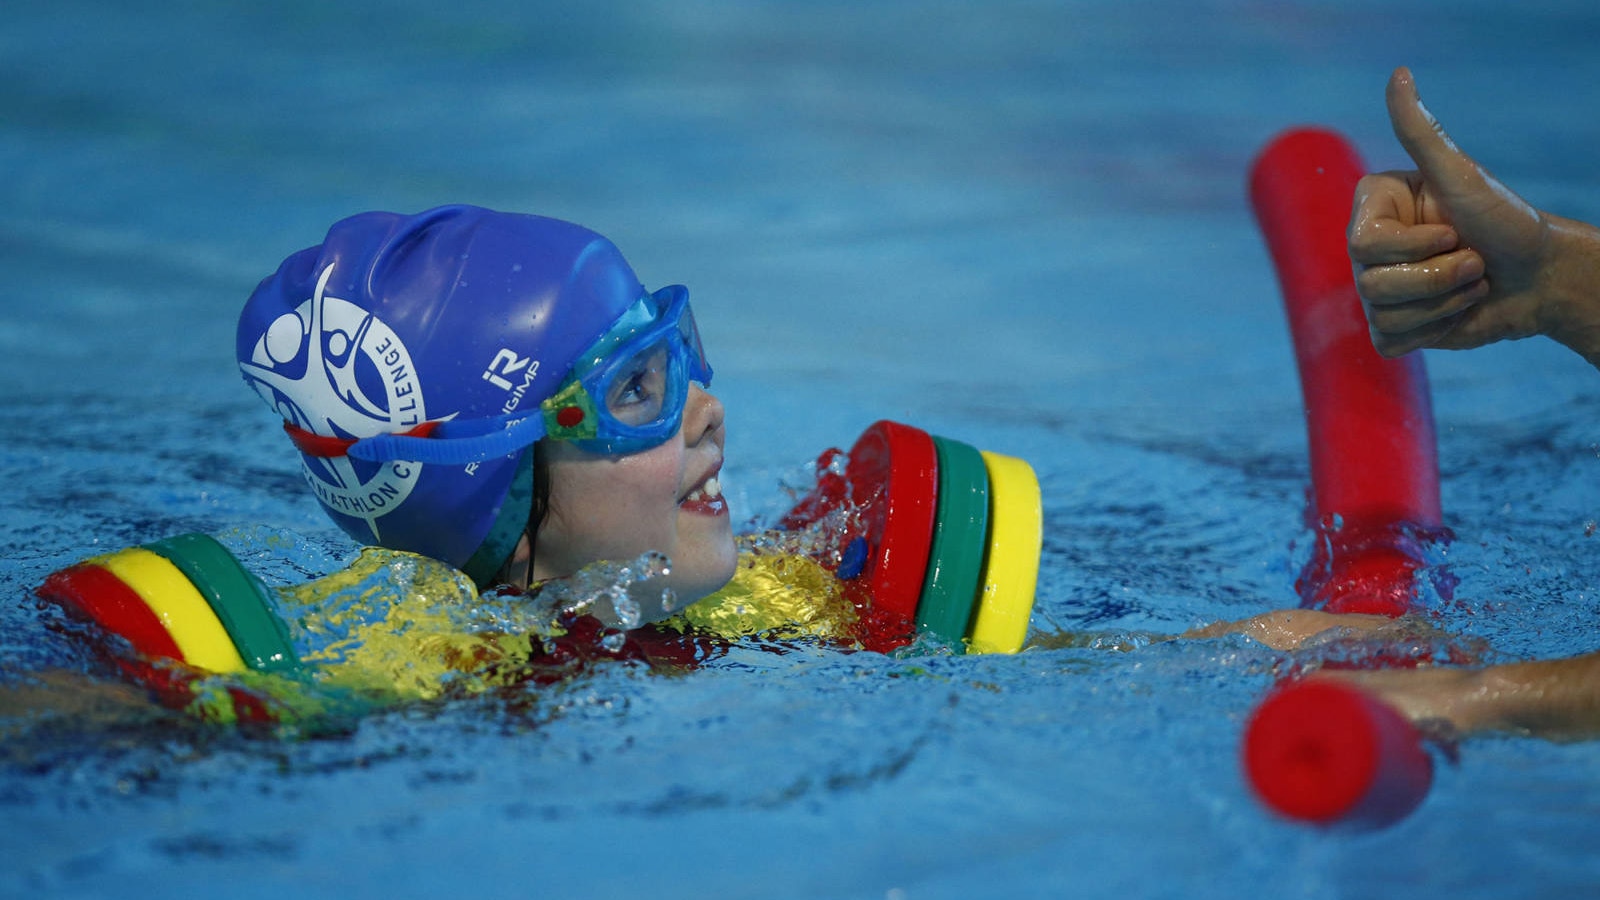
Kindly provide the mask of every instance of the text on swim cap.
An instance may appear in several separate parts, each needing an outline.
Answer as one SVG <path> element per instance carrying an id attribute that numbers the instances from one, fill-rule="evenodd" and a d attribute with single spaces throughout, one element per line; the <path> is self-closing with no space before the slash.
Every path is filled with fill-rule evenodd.
<path id="1" fill-rule="evenodd" d="M 527 390 L 536 378 L 539 370 L 539 362 L 527 357 L 518 357 L 511 349 L 502 348 L 496 354 L 482 374 L 483 379 L 503 390 L 512 392 L 500 410 L 504 414 L 509 414 L 518 408 Z M 515 384 L 506 376 L 514 376 L 521 373 L 520 384 Z"/>

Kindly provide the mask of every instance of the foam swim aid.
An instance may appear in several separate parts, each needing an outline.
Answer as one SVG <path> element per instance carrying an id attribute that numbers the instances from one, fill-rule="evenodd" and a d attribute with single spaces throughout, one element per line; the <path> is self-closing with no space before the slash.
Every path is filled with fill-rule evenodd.
<path id="1" fill-rule="evenodd" d="M 130 651 L 110 654 L 124 674 L 176 706 L 186 707 L 224 675 L 203 714 L 213 718 L 271 722 L 300 715 L 295 686 L 321 678 L 369 697 L 432 698 L 452 679 L 480 690 L 498 684 L 470 671 L 475 667 L 496 670 L 501 681 L 557 679 L 575 663 L 607 657 L 691 665 L 705 656 L 704 635 L 643 628 L 606 642 L 596 621 L 568 618 L 555 633 L 512 635 L 462 633 L 475 626 L 452 618 L 451 608 L 484 605 L 472 580 L 450 566 L 411 553 L 370 549 L 348 568 L 304 585 L 270 589 L 218 541 L 204 534 L 186 534 L 88 559 L 51 574 L 36 592 L 127 643 Z M 886 420 L 868 428 L 847 455 L 829 449 L 818 462 L 818 486 L 787 515 L 783 529 L 814 529 L 826 539 L 821 558 L 770 559 L 755 570 L 800 590 L 763 591 L 747 578 L 727 589 L 756 613 L 718 622 L 714 614 L 686 620 L 726 640 L 769 628 L 777 617 L 812 617 L 796 634 L 858 642 L 864 649 L 888 651 L 910 644 L 920 634 L 957 652 L 1015 652 L 1023 646 L 1033 602 L 1042 537 L 1039 484 L 1027 463 Z M 817 601 L 786 605 L 781 597 L 810 593 L 818 597 L 840 594 L 848 605 L 842 615 L 817 617 Z M 408 573 L 397 582 L 384 568 Z M 307 650 L 307 634 L 322 642 Z M 373 592 L 392 595 L 376 603 Z"/>
<path id="2" fill-rule="evenodd" d="M 50 575 L 36 593 L 128 642 L 134 654 L 113 656 L 124 674 L 178 703 L 186 701 L 199 674 L 288 673 L 300 668 L 286 625 L 275 610 L 270 590 L 216 540 L 204 534 L 187 534 L 91 558 Z M 229 689 L 233 715 L 248 720 L 268 720 L 278 717 L 264 698 L 236 685 Z"/>
<path id="3" fill-rule="evenodd" d="M 1354 687 L 1331 681 L 1309 681 L 1287 685 L 1271 693 L 1252 713 L 1243 747 L 1244 764 L 1254 790 L 1267 806 L 1287 818 L 1316 825 L 1362 830 L 1381 829 L 1406 817 L 1423 801 L 1432 783 L 1432 760 L 1414 726 L 1393 708 Z"/>
<path id="4" fill-rule="evenodd" d="M 1344 237 L 1355 187 L 1366 168 L 1351 143 L 1332 131 L 1299 128 L 1276 138 L 1258 158 L 1249 178 L 1252 202 L 1279 277 L 1299 371 L 1306 420 L 1313 495 L 1308 513 L 1318 539 L 1297 585 L 1304 605 L 1339 613 L 1404 614 L 1419 603 L 1419 576 L 1427 577 L 1424 543 L 1447 536 L 1442 521 L 1435 432 L 1426 372 L 1420 353 L 1388 360 L 1375 351 L 1356 289 Z"/>
<path id="5" fill-rule="evenodd" d="M 1343 137 L 1325 129 L 1301 128 L 1279 135 L 1259 154 L 1250 174 L 1251 201 L 1279 276 L 1301 382 L 1311 460 L 1312 490 L 1309 517 L 1318 542 L 1296 585 L 1304 606 L 1336 612 L 1398 616 L 1422 607 L 1433 573 L 1423 552 L 1428 541 L 1444 539 L 1434 427 L 1426 375 L 1420 354 L 1385 360 L 1373 348 L 1345 246 L 1345 232 L 1355 188 L 1365 169 L 1354 147 Z M 1432 762 L 1415 727 L 1395 710 L 1352 686 L 1315 680 L 1286 684 L 1270 694 L 1251 715 L 1243 744 L 1242 764 L 1255 794 L 1276 813 L 1298 821 L 1360 830 L 1384 827 L 1404 818 L 1424 800 L 1432 783 Z M 1430 586 L 1444 594 L 1449 585 L 1436 579 Z"/>
<path id="6" fill-rule="evenodd" d="M 1037 478 L 1027 462 L 884 419 L 867 428 L 846 455 L 835 448 L 824 452 L 817 461 L 818 485 L 780 521 L 780 529 L 806 528 L 836 517 L 826 563 L 847 587 L 862 617 L 860 638 L 864 647 L 883 652 L 907 644 L 919 633 L 960 652 L 1013 653 L 1023 648 L 1034 599 L 1042 542 L 1042 502 Z"/>

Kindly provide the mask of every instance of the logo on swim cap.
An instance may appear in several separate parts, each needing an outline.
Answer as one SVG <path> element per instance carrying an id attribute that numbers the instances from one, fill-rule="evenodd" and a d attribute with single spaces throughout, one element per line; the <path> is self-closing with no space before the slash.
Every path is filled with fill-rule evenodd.
<path id="1" fill-rule="evenodd" d="M 325 289 L 334 267 L 330 264 L 321 272 L 313 295 L 293 310 L 277 317 L 255 343 L 249 359 L 239 362 L 248 383 L 287 421 L 317 434 L 351 439 L 409 430 L 427 419 L 423 393 L 409 352 L 397 333 L 377 316 L 344 299 L 326 295 Z M 376 520 L 395 509 L 408 497 L 420 477 L 421 467 L 404 461 L 373 463 L 342 456 L 319 458 L 302 455 L 303 474 L 317 496 L 329 509 L 365 523 L 374 544 L 383 541 Z"/>

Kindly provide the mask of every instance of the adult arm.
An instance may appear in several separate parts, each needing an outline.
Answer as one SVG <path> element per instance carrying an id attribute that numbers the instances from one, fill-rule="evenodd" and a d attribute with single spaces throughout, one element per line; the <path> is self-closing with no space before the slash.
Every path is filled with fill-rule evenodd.
<path id="1" fill-rule="evenodd" d="M 1385 97 L 1395 134 L 1418 168 L 1413 171 L 1393 171 L 1367 176 L 1358 184 L 1348 233 L 1349 251 L 1376 348 L 1386 356 L 1398 356 L 1419 348 L 1465 349 L 1503 340 L 1543 334 L 1557 340 L 1600 368 L 1600 228 L 1536 210 L 1458 148 L 1421 102 L 1410 71 L 1402 67 L 1392 74 Z"/>
<path id="2" fill-rule="evenodd" d="M 1531 661 L 1476 668 L 1447 666 L 1361 670 L 1324 670 L 1311 677 L 1337 680 L 1364 688 L 1417 723 L 1446 723 L 1456 735 L 1495 733 L 1533 735 L 1554 740 L 1580 740 L 1600 737 L 1600 652 L 1562 659 Z M 1220 622 L 1184 633 L 1184 638 L 1213 638 L 1238 632 L 1272 648 L 1285 651 L 1296 649 L 1313 637 L 1344 635 L 1383 638 L 1386 631 L 1408 633 L 1418 625 L 1381 616 L 1330 614 L 1318 610 L 1275 610 L 1238 621 Z"/>
<path id="3" fill-rule="evenodd" d="M 1416 722 L 1447 721 L 1458 734 L 1499 733 L 1534 735 L 1555 740 L 1579 740 L 1600 737 L 1600 651 L 1570 658 L 1513 663 L 1474 669 L 1440 667 L 1405 670 L 1344 671 L 1327 673 L 1316 676 L 1336 679 L 1364 688 Z"/>

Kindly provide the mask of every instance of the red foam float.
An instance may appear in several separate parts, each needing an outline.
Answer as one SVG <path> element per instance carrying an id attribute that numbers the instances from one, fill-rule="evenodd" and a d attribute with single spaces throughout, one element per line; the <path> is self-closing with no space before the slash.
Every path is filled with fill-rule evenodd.
<path id="1" fill-rule="evenodd" d="M 937 509 L 938 475 L 937 449 L 933 437 L 921 429 L 883 419 L 868 427 L 851 447 L 843 474 L 835 471 L 840 452 L 830 448 L 817 460 L 818 484 L 778 523 L 781 529 L 803 529 L 840 510 L 854 510 L 853 519 L 831 538 L 836 544 L 828 554 L 839 559 L 835 570 L 861 617 L 858 637 L 864 648 L 884 653 L 910 643 L 916 634 L 915 618 L 932 544 Z"/>
<path id="2" fill-rule="evenodd" d="M 1427 378 L 1420 354 L 1386 360 L 1374 350 L 1347 254 L 1345 233 L 1355 188 L 1365 169 L 1355 149 L 1341 135 L 1321 128 L 1292 129 L 1271 142 L 1256 161 L 1250 176 L 1250 197 L 1280 280 L 1297 359 L 1307 423 L 1313 492 L 1310 514 L 1320 540 L 1297 586 L 1306 607 L 1399 616 L 1416 604 L 1415 573 L 1424 566 L 1423 546 L 1443 534 L 1435 435 Z"/>
<path id="3" fill-rule="evenodd" d="M 1308 516 L 1318 538 L 1314 553 L 1296 584 L 1303 605 L 1339 613 L 1404 614 L 1419 605 L 1418 573 L 1426 567 L 1425 543 L 1444 538 L 1434 427 L 1427 378 L 1420 354 L 1385 360 L 1373 347 L 1347 253 L 1345 230 L 1364 165 L 1349 141 L 1326 129 L 1306 128 L 1288 131 L 1270 142 L 1251 168 L 1251 200 L 1279 277 L 1296 355 L 1307 425 L 1312 487 Z M 1258 797 L 1278 814 L 1304 822 L 1361 829 L 1382 828 L 1408 815 L 1427 795 L 1433 765 L 1418 733 L 1399 712 L 1353 687 L 1313 681 L 1291 685 L 1270 695 L 1251 716 L 1243 751 L 1244 770 Z"/>
<path id="4" fill-rule="evenodd" d="M 1313 824 L 1363 830 L 1383 828 L 1404 818 L 1423 801 L 1432 783 L 1432 761 L 1412 723 L 1391 707 L 1357 689 L 1341 684 L 1313 681 L 1293 684 L 1270 695 L 1255 711 L 1247 727 L 1244 747 L 1245 767 L 1253 788 L 1266 804 L 1284 816 Z"/>

